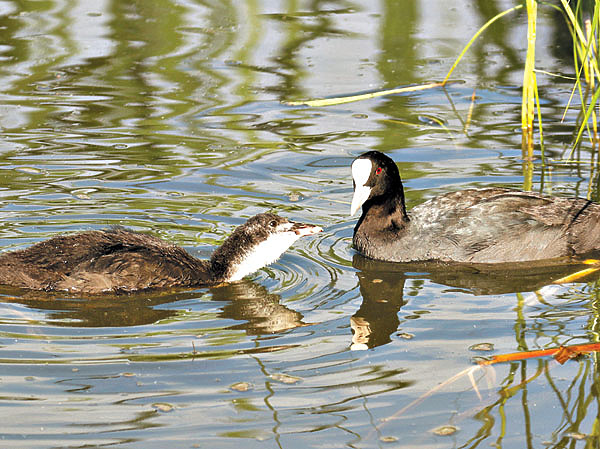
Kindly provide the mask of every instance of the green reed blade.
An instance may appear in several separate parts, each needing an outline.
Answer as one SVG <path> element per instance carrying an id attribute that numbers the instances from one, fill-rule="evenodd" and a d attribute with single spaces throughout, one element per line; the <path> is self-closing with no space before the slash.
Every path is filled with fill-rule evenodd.
<path id="1" fill-rule="evenodd" d="M 444 83 L 429 83 L 429 84 L 405 87 L 379 91 L 364 94 L 320 99 L 296 101 L 284 101 L 283 104 L 290 106 L 302 106 L 318 107 L 335 105 L 358 101 L 384 96 L 388 95 L 419 91 L 439 87 L 443 87 Z"/>

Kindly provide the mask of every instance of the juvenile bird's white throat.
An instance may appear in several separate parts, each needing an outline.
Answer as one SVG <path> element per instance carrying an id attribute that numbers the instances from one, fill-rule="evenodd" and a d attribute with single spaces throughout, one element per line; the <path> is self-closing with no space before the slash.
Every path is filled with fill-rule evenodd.
<path id="1" fill-rule="evenodd" d="M 356 159 L 352 164 L 352 176 L 355 184 L 354 193 L 352 201 L 350 215 L 353 216 L 362 205 L 369 197 L 371 192 L 371 188 L 365 185 L 369 179 L 372 169 L 372 162 L 368 159 Z"/>
<path id="2" fill-rule="evenodd" d="M 274 262 L 297 240 L 303 236 L 314 234 L 322 231 L 321 227 L 289 222 L 279 224 L 276 230 L 268 236 L 266 240 L 262 241 L 247 251 L 238 265 L 234 267 L 233 274 L 229 277 L 228 281 L 237 281 L 261 268 Z"/>

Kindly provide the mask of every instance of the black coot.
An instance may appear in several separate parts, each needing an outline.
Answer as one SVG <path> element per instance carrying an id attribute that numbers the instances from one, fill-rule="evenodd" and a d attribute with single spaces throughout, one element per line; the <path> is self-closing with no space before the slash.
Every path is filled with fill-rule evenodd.
<path id="1" fill-rule="evenodd" d="M 358 251 L 369 258 L 393 262 L 432 261 L 477 263 L 490 263 L 527 261 L 567 257 L 582 257 L 600 251 L 600 205 L 586 199 L 551 197 L 529 192 L 500 188 L 468 189 L 439 196 L 406 211 L 403 188 L 397 165 L 388 156 L 376 151 L 370 151 L 356 158 L 352 164 L 354 191 L 351 209 L 352 216 L 362 205 L 362 214 L 354 230 L 353 244 Z"/>

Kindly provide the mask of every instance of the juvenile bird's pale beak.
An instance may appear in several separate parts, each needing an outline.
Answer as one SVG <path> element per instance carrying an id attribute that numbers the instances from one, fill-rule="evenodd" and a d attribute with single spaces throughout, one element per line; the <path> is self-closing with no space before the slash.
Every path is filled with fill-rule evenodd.
<path id="1" fill-rule="evenodd" d="M 302 223 L 298 223 L 294 222 L 291 230 L 295 232 L 297 235 L 302 236 L 310 235 L 318 233 L 322 231 L 322 228 L 319 226 L 308 224 Z"/>

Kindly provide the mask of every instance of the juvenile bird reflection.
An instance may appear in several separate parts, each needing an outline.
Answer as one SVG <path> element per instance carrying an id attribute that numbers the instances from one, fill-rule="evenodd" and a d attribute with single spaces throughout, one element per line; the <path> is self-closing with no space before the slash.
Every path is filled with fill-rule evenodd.
<path id="1" fill-rule="evenodd" d="M 194 291 L 176 292 L 166 292 L 111 296 L 105 295 L 88 298 L 55 293 L 43 293 L 3 287 L 0 291 L 0 301 L 7 303 L 18 303 L 30 308 L 46 312 L 46 321 L 58 326 L 69 327 L 121 327 L 146 325 L 179 315 L 183 312 L 175 306 L 177 302 L 202 297 L 206 292 L 210 293 L 213 301 L 226 302 L 218 316 L 242 322 L 232 327 L 236 329 L 243 329 L 248 335 L 260 335 L 278 332 L 304 325 L 301 314 L 281 304 L 281 296 L 269 293 L 265 287 L 249 280 L 242 281 Z M 171 303 L 173 308 L 166 308 Z"/>

